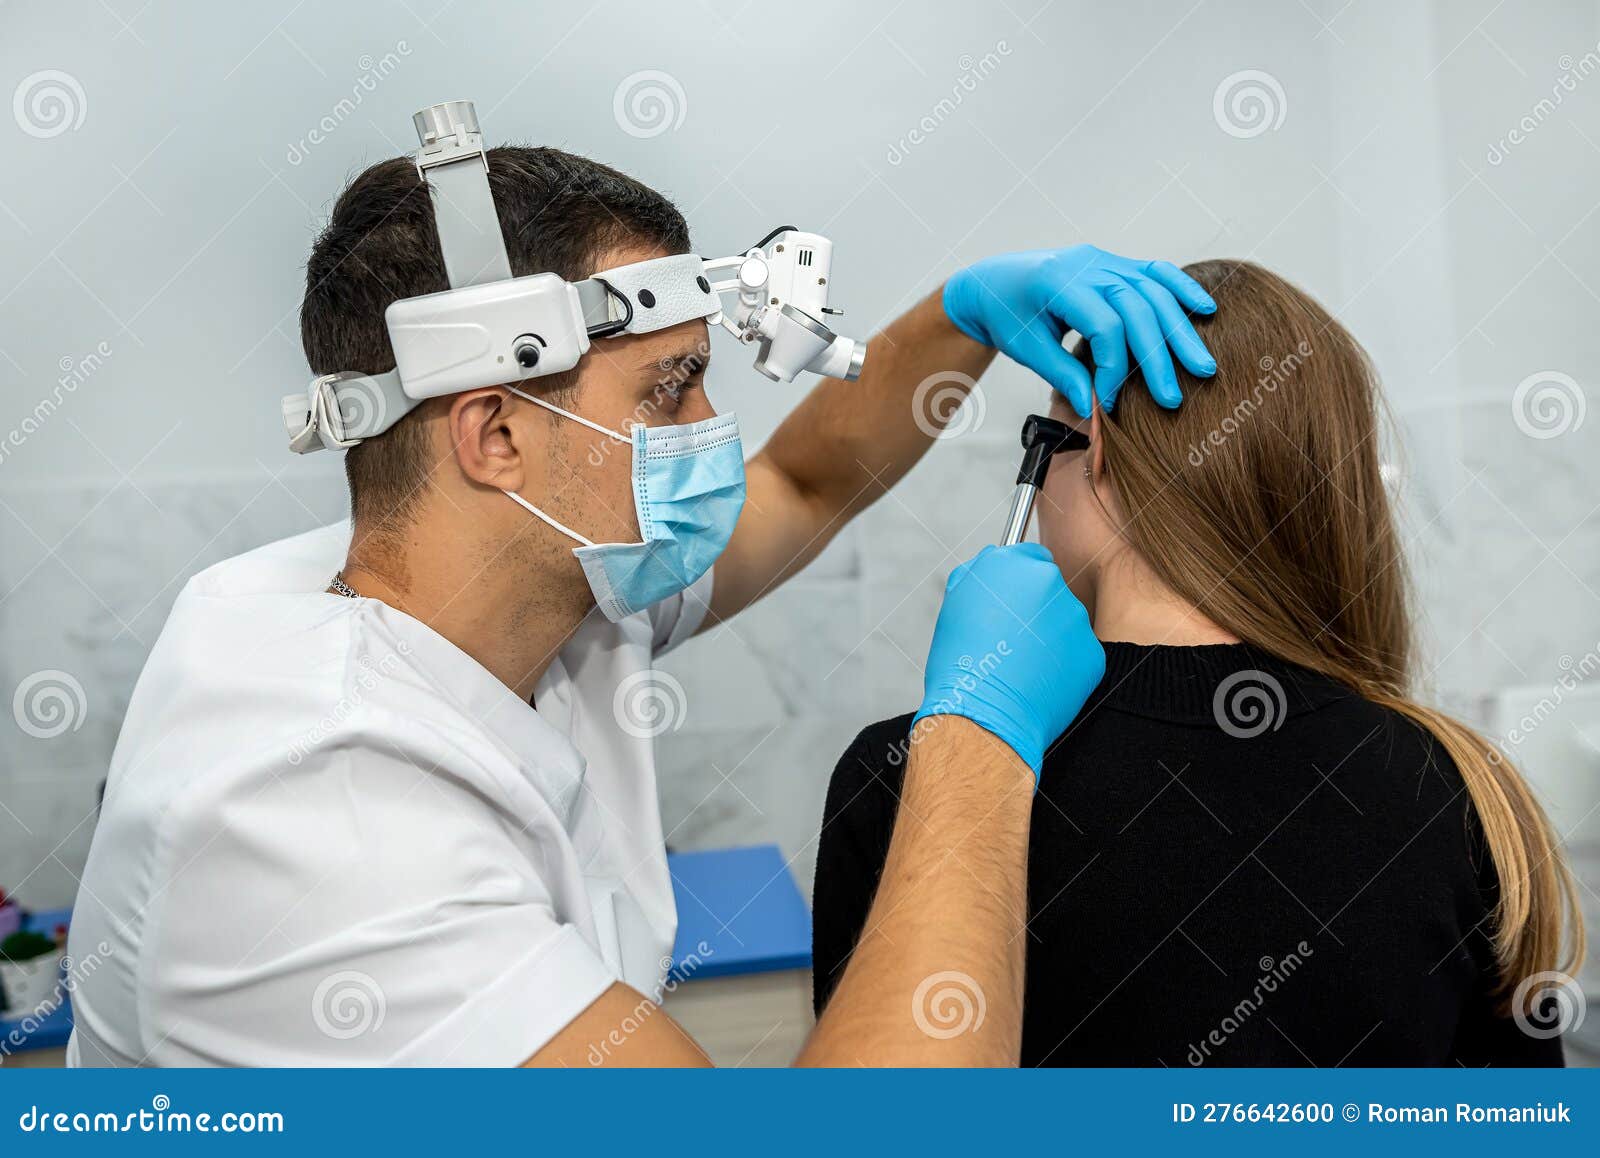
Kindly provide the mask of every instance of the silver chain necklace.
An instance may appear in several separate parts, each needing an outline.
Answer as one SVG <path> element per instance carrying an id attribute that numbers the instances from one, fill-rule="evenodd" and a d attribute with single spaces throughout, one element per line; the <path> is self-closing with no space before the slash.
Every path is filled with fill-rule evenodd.
<path id="1" fill-rule="evenodd" d="M 355 599 L 363 596 L 345 581 L 341 573 L 336 573 L 328 585 L 332 592 L 343 597 Z"/>

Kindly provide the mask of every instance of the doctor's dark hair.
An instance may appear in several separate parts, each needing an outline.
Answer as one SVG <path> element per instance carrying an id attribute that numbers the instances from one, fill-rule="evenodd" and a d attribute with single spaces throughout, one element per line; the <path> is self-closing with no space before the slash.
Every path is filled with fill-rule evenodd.
<path id="1" fill-rule="evenodd" d="M 300 318 L 303 349 L 315 375 L 347 370 L 373 374 L 391 371 L 396 365 L 383 315 L 393 301 L 449 289 L 429 192 L 410 157 L 400 157 L 374 164 L 354 178 L 340 195 L 309 256 Z M 674 254 L 689 250 L 689 232 L 683 215 L 666 197 L 609 166 L 550 147 L 503 146 L 487 150 L 489 180 L 513 276 L 550 272 L 572 281 L 595 273 L 595 262 L 613 248 L 637 242 Z M 437 465 L 420 417 L 426 403 L 385 432 L 344 452 L 353 518 L 366 534 L 383 537 L 401 528 Z M 576 370 L 537 380 L 544 393 L 558 392 L 575 380 Z"/>
<path id="2" fill-rule="evenodd" d="M 1217 301 L 1217 313 L 1193 321 L 1219 366 L 1213 379 L 1199 379 L 1176 367 L 1185 402 L 1174 412 L 1159 407 L 1135 373 L 1101 427 L 1106 480 L 1115 497 L 1121 534 L 1168 588 L 1226 631 L 1278 658 L 1329 677 L 1429 733 L 1460 773 L 1477 821 L 1462 835 L 1484 870 L 1493 906 L 1491 936 L 1499 967 L 1501 1012 L 1527 1013 L 1548 994 L 1532 979 L 1556 970 L 1575 975 L 1584 945 L 1576 889 L 1556 834 L 1529 786 L 1505 755 L 1472 728 L 1417 699 L 1417 664 L 1404 554 L 1381 464 L 1381 388 L 1375 369 L 1360 343 L 1322 305 L 1280 276 L 1250 262 L 1213 260 L 1184 267 Z M 1089 352 L 1080 340 L 1076 355 L 1090 365 Z"/>

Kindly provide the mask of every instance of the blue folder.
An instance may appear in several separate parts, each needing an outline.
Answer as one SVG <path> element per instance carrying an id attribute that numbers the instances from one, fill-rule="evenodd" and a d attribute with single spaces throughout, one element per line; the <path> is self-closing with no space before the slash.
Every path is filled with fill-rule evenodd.
<path id="1" fill-rule="evenodd" d="M 670 976 L 674 981 L 809 967 L 811 960 L 811 915 L 777 845 L 767 845 L 669 854 L 668 861 L 677 903 L 679 921 Z"/>

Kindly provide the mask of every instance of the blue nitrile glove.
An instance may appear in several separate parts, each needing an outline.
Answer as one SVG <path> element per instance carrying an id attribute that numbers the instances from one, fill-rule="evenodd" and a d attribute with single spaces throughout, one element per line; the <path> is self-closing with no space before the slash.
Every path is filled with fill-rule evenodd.
<path id="1" fill-rule="evenodd" d="M 950 574 L 925 669 L 924 699 L 916 717 L 958 714 L 978 724 L 1008 744 L 1039 776 L 1045 750 L 1068 727 L 1105 672 L 1104 651 L 1092 631 L 1085 608 L 1069 590 L 1049 553 L 1038 543 L 989 547 Z"/>
<path id="2" fill-rule="evenodd" d="M 1061 249 L 1020 252 L 988 258 L 955 274 L 944 287 L 943 302 L 948 317 L 967 336 L 999 350 L 1044 377 L 1086 419 L 1091 411 L 1090 377 L 1081 364 L 1061 347 L 1066 332 L 1073 329 L 1089 341 L 1095 367 L 1093 388 L 1102 406 L 1109 410 L 1129 370 L 1130 348 L 1156 402 L 1170 409 L 1178 406 L 1182 398 L 1167 346 L 1193 375 L 1211 376 L 1217 364 L 1193 328 L 1184 310 L 1210 315 L 1217 308 L 1201 285 L 1167 261 L 1133 261 L 1084 244 Z"/>

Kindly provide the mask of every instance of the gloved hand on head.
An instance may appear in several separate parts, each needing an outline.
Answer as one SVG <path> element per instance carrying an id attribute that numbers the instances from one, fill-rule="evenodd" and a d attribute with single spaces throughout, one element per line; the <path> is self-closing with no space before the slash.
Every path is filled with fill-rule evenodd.
<path id="1" fill-rule="evenodd" d="M 1108 411 L 1129 371 L 1130 350 L 1157 403 L 1175 409 L 1182 397 L 1171 358 L 1174 353 L 1186 369 L 1199 377 L 1213 374 L 1217 366 L 1184 311 L 1211 314 L 1216 305 L 1200 284 L 1169 262 L 1131 260 L 1084 244 L 1060 249 L 1023 252 L 990 257 L 957 273 L 946 284 L 942 300 L 949 319 L 970 338 L 998 349 L 1042 376 L 1069 400 L 1080 417 L 1090 417 L 1094 395 Z M 1076 331 L 1088 341 L 1095 366 L 1093 380 L 1076 358 L 1061 347 L 1067 331 Z"/>
<path id="2" fill-rule="evenodd" d="M 1039 544 L 1027 543 L 1004 547 L 989 546 L 950 575 L 925 670 L 924 699 L 912 725 L 927 716 L 962 715 L 1001 739 L 1039 775 L 1046 749 L 1068 727 L 1104 674 L 1105 654 L 1090 626 L 1086 610 L 1068 588 L 1050 554 Z"/>

